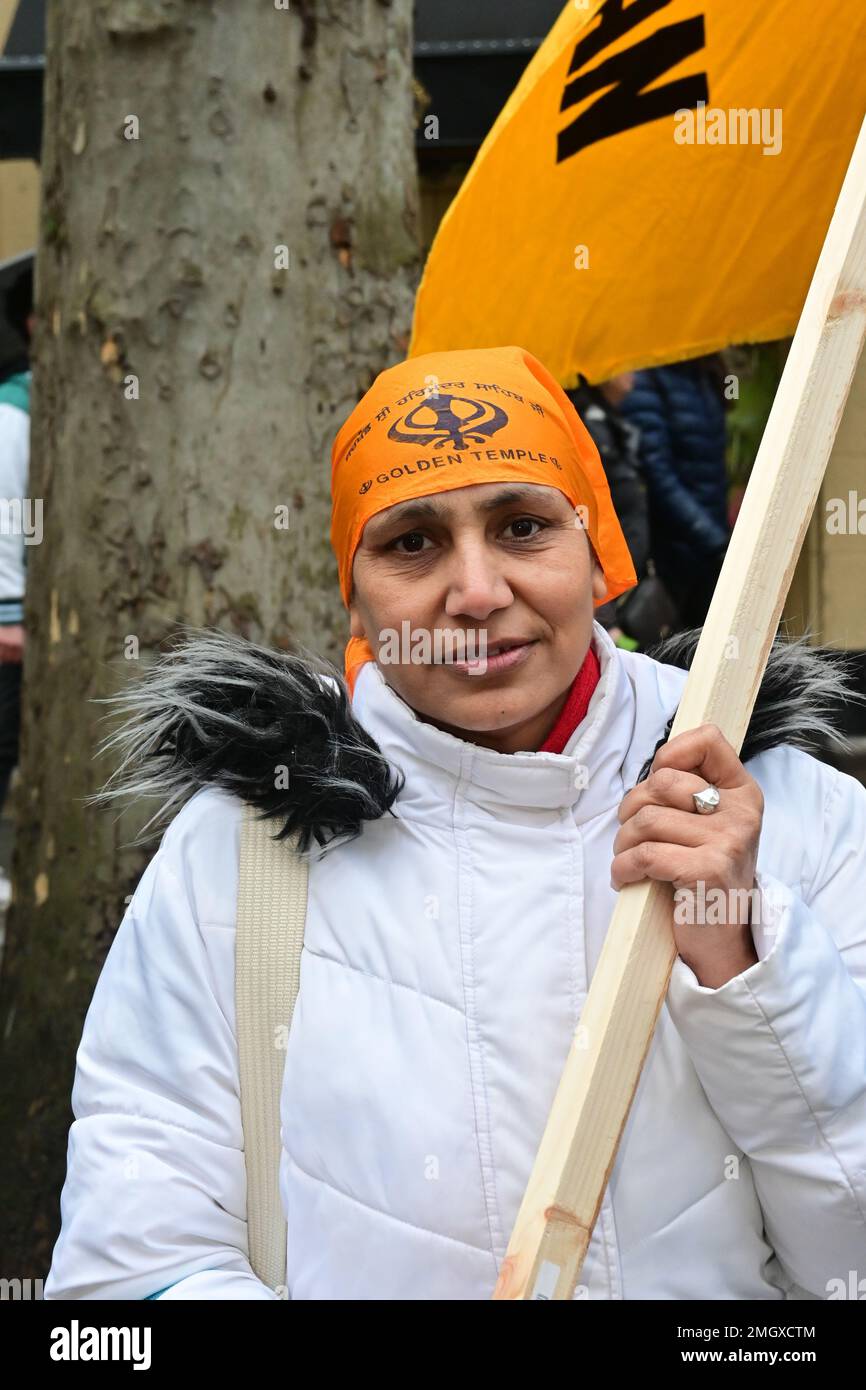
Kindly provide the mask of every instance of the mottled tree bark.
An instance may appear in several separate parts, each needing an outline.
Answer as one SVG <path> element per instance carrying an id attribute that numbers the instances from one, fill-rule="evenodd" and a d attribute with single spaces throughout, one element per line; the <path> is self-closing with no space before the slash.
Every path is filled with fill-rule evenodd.
<path id="1" fill-rule="evenodd" d="M 51 0 L 49 5 L 41 236 L 38 260 L 30 495 L 42 502 L 43 540 L 28 550 L 24 708 L 15 880 L 0 1004 L 2 1035 L 0 1208 L 7 1230 L 0 1276 L 44 1277 L 58 1227 L 75 1050 L 98 969 L 150 851 L 128 847 L 146 814 L 138 807 L 120 817 L 82 804 L 111 770 L 92 756 L 106 730 L 95 698 L 133 678 L 183 623 L 216 625 L 282 647 L 295 638 L 337 661 L 347 631 L 329 539 L 329 450 L 334 431 L 379 370 L 405 354 L 419 268 L 411 54 L 412 0 L 291 0 L 290 7 L 237 0 Z"/>

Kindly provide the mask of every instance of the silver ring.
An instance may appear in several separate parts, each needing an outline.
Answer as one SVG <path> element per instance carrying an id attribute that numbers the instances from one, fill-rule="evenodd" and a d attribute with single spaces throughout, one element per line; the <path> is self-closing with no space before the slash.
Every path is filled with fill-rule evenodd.
<path id="1" fill-rule="evenodd" d="M 720 791 L 715 785 L 709 785 L 706 789 L 692 794 L 697 814 L 712 814 L 717 810 L 720 803 Z"/>

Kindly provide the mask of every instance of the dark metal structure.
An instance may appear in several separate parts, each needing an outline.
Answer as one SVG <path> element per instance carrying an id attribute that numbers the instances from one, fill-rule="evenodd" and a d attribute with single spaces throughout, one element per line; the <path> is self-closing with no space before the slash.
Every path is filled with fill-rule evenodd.
<path id="1" fill-rule="evenodd" d="M 42 97 L 45 39 L 45 0 L 19 0 L 4 49 L 0 56 L 0 159 L 40 159 L 42 118 Z"/>
<path id="2" fill-rule="evenodd" d="M 438 120 L 438 138 L 427 139 L 421 126 L 416 137 L 421 160 L 453 157 L 472 158 L 526 65 L 563 7 L 562 0 L 427 0 L 415 0 L 415 74 L 429 97 L 428 109 Z M 40 159 L 45 21 L 45 0 L 19 0 L 5 47 L 0 56 L 0 159 Z M 65 0 L 69 3 L 88 3 L 84 0 Z"/>
<path id="3" fill-rule="evenodd" d="M 563 0 L 435 0 L 415 0 L 415 74 L 429 97 L 429 111 L 438 118 L 438 139 L 427 139 L 422 124 L 415 136 L 420 160 L 455 157 L 472 158 L 525 68 L 563 8 Z"/>

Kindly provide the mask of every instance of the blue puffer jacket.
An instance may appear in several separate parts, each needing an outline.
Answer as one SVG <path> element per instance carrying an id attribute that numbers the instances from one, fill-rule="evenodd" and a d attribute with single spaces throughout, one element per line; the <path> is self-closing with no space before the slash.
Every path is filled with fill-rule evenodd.
<path id="1" fill-rule="evenodd" d="M 705 368 L 692 361 L 637 372 L 634 388 L 622 404 L 620 412 L 640 429 L 640 455 L 645 471 L 649 497 L 653 558 L 660 574 L 676 579 L 701 569 L 726 546 L 729 535 L 727 520 L 727 484 L 724 464 L 725 442 L 725 410 L 717 388 Z"/>

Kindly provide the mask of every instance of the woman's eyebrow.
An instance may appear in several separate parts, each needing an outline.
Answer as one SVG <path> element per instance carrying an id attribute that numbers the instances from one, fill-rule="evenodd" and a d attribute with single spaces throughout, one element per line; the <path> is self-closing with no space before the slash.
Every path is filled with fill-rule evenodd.
<path id="1" fill-rule="evenodd" d="M 481 503 L 481 509 L 487 512 L 492 511 L 499 507 L 513 503 L 525 503 L 542 501 L 550 489 L 541 487 L 524 486 L 505 490 L 496 494 L 491 498 Z"/>
<path id="2" fill-rule="evenodd" d="M 439 503 L 425 499 L 420 499 L 398 504 L 388 511 L 387 517 L 383 514 L 376 518 L 378 524 L 375 528 L 374 533 L 396 524 L 402 524 L 415 520 L 433 520 L 442 519 L 447 516 L 448 507 Z M 500 507 L 514 503 L 523 503 L 543 500 L 541 494 L 549 490 L 545 488 L 534 488 L 530 486 L 504 489 L 479 504 L 480 510 L 489 513 Z"/>
<path id="3" fill-rule="evenodd" d="M 439 504 L 426 500 L 409 501 L 396 505 L 385 514 L 381 514 L 376 518 L 383 528 L 392 524 L 415 519 L 436 519 L 442 516 L 445 510 Z"/>

